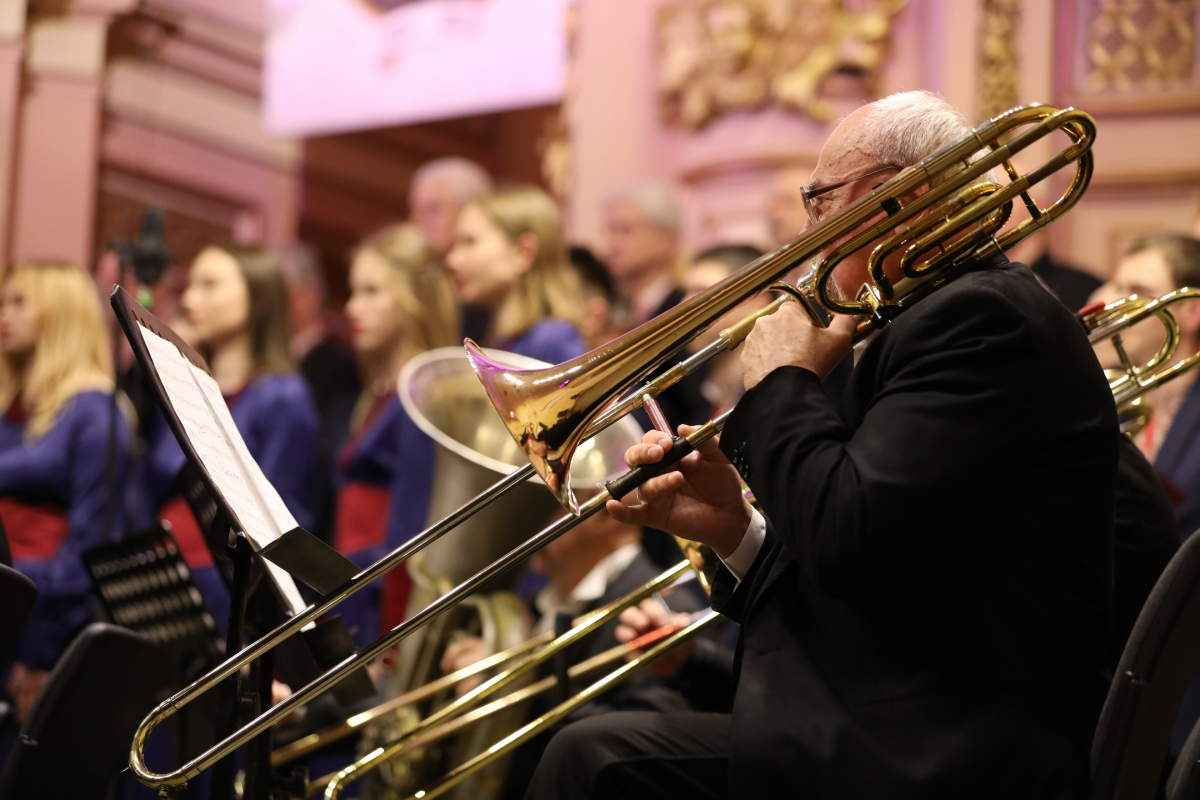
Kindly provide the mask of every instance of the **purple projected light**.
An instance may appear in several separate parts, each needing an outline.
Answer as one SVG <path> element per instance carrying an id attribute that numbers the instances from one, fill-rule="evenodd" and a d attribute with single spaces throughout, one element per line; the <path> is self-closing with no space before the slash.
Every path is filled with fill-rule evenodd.
<path id="1" fill-rule="evenodd" d="M 270 0 L 271 28 L 265 55 L 264 90 L 267 127 L 276 134 L 300 136 L 396 125 L 552 103 L 561 100 L 566 68 L 566 8 L 570 0 Z"/>

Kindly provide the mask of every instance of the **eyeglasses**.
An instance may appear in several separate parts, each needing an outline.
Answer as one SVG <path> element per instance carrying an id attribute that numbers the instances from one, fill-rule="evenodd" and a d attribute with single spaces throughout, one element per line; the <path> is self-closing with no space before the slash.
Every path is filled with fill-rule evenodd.
<path id="1" fill-rule="evenodd" d="M 883 172 L 903 169 L 899 166 L 886 165 L 865 173 L 854 176 L 833 184 L 812 189 L 805 187 L 800 188 L 803 204 L 810 222 L 814 225 L 819 224 L 822 216 L 815 201 L 822 196 L 860 180 Z"/>

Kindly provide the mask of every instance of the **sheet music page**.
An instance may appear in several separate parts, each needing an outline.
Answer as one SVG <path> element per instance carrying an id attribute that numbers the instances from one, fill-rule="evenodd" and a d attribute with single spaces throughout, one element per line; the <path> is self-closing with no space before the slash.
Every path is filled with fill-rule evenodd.
<path id="1" fill-rule="evenodd" d="M 281 534 L 259 509 L 266 504 L 258 487 L 252 485 L 250 465 L 267 487 L 271 486 L 245 447 L 244 441 L 229 417 L 233 437 L 225 430 L 219 415 L 229 416 L 228 408 L 211 376 L 196 367 L 171 343 L 144 326 L 140 326 L 152 361 L 185 433 L 214 483 L 258 550 Z M 263 559 L 292 612 L 297 613 L 306 607 L 290 574 L 267 559 Z M 285 519 L 290 519 L 289 530 L 297 524 L 284 505 Z M 207 396 L 208 382 L 216 393 L 215 401 Z M 284 506 L 276 491 L 270 487 L 275 499 Z M 201 374 L 207 381 L 198 380 Z"/>
<path id="2" fill-rule="evenodd" d="M 249 451 L 240 433 L 216 382 L 209 373 L 189 363 L 195 380 L 201 386 L 218 421 L 225 430 L 226 436 L 240 460 L 267 513 L 273 528 L 269 539 L 256 538 L 256 545 L 263 546 L 299 525 L 277 491 L 262 471 L 260 466 Z"/>

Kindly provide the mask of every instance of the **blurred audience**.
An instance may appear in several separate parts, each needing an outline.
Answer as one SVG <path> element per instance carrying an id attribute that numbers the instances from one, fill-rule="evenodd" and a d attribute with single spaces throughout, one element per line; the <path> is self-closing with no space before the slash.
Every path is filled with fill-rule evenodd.
<path id="1" fill-rule="evenodd" d="M 674 307 L 684 298 L 684 292 L 679 282 L 684 266 L 681 254 L 681 210 L 673 191 L 663 184 L 650 182 L 629 185 L 610 194 L 604 203 L 604 217 L 607 240 L 607 265 L 618 290 L 631 309 L 631 326 L 638 326 Z M 667 419 L 675 429 L 680 424 L 701 424 L 707 420 L 708 403 L 699 390 L 704 378 L 702 371 L 688 376 L 659 396 L 658 401 Z M 649 417 L 640 410 L 634 415 L 645 429 L 651 427 Z M 650 377 L 660 374 L 679 360 L 673 357 Z"/>
<path id="2" fill-rule="evenodd" d="M 190 269 L 188 286 L 182 297 L 182 308 L 194 345 L 207 362 L 249 450 L 301 526 L 312 529 L 320 421 L 308 384 L 298 375 L 290 351 L 291 332 L 287 287 L 274 252 L 255 248 L 211 246 L 199 253 Z M 153 423 L 142 467 L 147 523 L 157 518 L 168 521 L 202 592 L 222 624 L 228 617 L 229 597 L 210 550 L 176 480 L 186 459 L 161 413 Z"/>
<path id="3" fill-rule="evenodd" d="M 114 380 L 111 352 L 100 301 L 87 272 L 65 265 L 22 265 L 9 272 L 0 299 L 0 512 L 15 567 L 34 581 L 38 590 L 36 605 L 17 645 L 6 686 L 18 723 L 23 722 L 54 664 L 75 635 L 92 620 L 94 604 L 81 552 L 104 543 L 106 516 L 111 513 L 114 531 L 124 530 L 123 504 L 108 502 L 108 469 L 116 486 L 123 482 L 130 440 L 123 415 L 116 414 L 117 445 L 111 466 L 108 459 Z"/>
<path id="4" fill-rule="evenodd" d="M 734 272 L 763 255 L 762 251 L 750 245 L 720 245 L 708 249 L 699 254 L 684 276 L 683 287 L 689 298 L 724 279 Z M 701 389 L 703 396 L 710 404 L 709 416 L 713 417 L 733 407 L 741 397 L 744 391 L 740 355 L 737 351 L 730 351 L 717 356 L 709 362 Z M 732 309 L 710 326 L 708 330 L 689 345 L 689 351 L 695 352 L 716 340 L 721 331 L 771 302 L 770 296 L 763 292 Z"/>
<path id="5" fill-rule="evenodd" d="M 493 192 L 493 183 L 487 171 L 475 162 L 460 157 L 446 157 L 427 162 L 415 171 L 411 180 L 408 197 L 410 216 L 409 221 L 422 231 L 438 258 L 445 258 L 455 243 L 455 226 L 460 213 L 466 205 L 484 198 Z"/>
<path id="6" fill-rule="evenodd" d="M 410 223 L 386 228 L 361 243 L 352 260 L 349 279 L 350 295 L 346 308 L 363 388 L 351 418 L 350 433 L 336 460 L 337 507 L 334 546 L 361 567 L 369 565 L 425 527 L 434 470 L 433 444 L 406 415 L 397 394 L 397 379 L 404 364 L 414 356 L 431 349 L 456 344 L 457 319 L 452 283 L 420 229 Z M 409 588 L 407 569 L 395 569 L 381 581 L 381 588 L 362 591 L 338 607 L 360 647 L 402 621 Z"/>
<path id="7" fill-rule="evenodd" d="M 810 180 L 812 170 L 796 167 L 788 167 L 779 171 L 774 178 L 767 203 L 767 217 L 769 232 L 774 247 L 779 247 L 789 242 L 810 225 L 808 220 L 800 190 Z"/>
<path id="8" fill-rule="evenodd" d="M 1200 527 L 1200 393 L 1196 389 L 1196 371 L 1191 371 L 1156 390 L 1149 400 L 1153 413 L 1150 422 L 1135 436 L 1135 442 L 1151 462 L 1166 486 L 1175 506 L 1180 529 L 1186 537 Z M 1138 240 L 1122 255 L 1112 278 L 1095 292 L 1092 299 L 1110 302 L 1135 294 L 1145 298 L 1156 298 L 1178 288 L 1200 285 L 1200 241 L 1184 235 L 1161 234 Z M 1135 363 L 1145 363 L 1161 347 L 1162 326 L 1147 324 L 1134 327 L 1122 335 L 1123 346 Z M 1176 307 L 1174 311 L 1182 333 L 1176 360 L 1196 352 L 1200 342 L 1200 304 L 1188 303 Z M 1097 350 L 1105 367 L 1116 367 L 1119 363 L 1110 347 Z"/>
<path id="9" fill-rule="evenodd" d="M 587 350 L 579 332 L 581 298 L 579 282 L 568 261 L 560 213 L 555 201 L 541 189 L 529 187 L 505 190 L 467 205 L 457 221 L 455 244 L 446 259 L 463 303 L 487 309 L 490 319 L 483 344 L 554 364 L 574 358 Z"/>
<path id="10" fill-rule="evenodd" d="M 604 221 L 607 239 L 607 265 L 617 287 L 630 306 L 632 325 L 637 326 L 664 312 L 678 303 L 683 297 L 678 281 L 681 270 L 681 239 L 682 217 L 680 206 L 672 189 L 664 184 L 647 182 L 628 185 L 609 194 L 604 203 Z"/>
<path id="11" fill-rule="evenodd" d="M 582 296 L 581 313 L 579 327 L 580 333 L 589 350 L 606 343 L 628 330 L 629 320 L 629 310 L 625 301 L 618 293 L 607 268 L 589 248 L 573 245 L 569 250 L 569 260 L 579 279 Z"/>
<path id="12" fill-rule="evenodd" d="M 454 245 L 457 220 L 463 208 L 469 203 L 480 200 L 494 192 L 493 182 L 487 171 L 477 163 L 461 157 L 445 157 L 426 162 L 414 174 L 410 183 L 408 201 L 410 212 L 409 220 L 424 232 L 439 259 L 444 259 Z M 462 308 L 461 335 L 480 341 L 486 336 L 489 320 L 487 309 L 467 304 Z"/>
<path id="13" fill-rule="evenodd" d="M 290 353 L 313 396 L 321 422 L 321 434 L 318 446 L 318 475 L 313 503 L 314 533 L 327 542 L 331 540 L 334 507 L 332 486 L 330 482 L 334 449 L 348 434 L 351 413 L 362 390 L 353 352 L 333 335 L 327 321 L 325 280 L 319 254 L 313 246 L 297 242 L 280 249 L 280 266 L 288 287 L 291 330 Z"/>

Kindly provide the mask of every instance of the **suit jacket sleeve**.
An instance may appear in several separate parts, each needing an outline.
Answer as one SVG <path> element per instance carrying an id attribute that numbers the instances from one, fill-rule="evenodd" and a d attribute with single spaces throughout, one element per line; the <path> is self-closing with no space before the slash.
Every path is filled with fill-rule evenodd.
<path id="1" fill-rule="evenodd" d="M 778 368 L 744 396 L 727 423 L 721 445 L 753 490 L 781 543 L 826 593 L 851 594 L 871 588 L 908 569 L 959 527 L 960 520 L 1004 493 L 1006 473 L 1038 434 L 1025 430 L 1036 395 L 1028 387 L 1049 377 L 1036 375 L 1037 350 L 1031 328 L 1014 304 L 989 287 L 976 287 L 947 302 L 936 293 L 893 323 L 887 340 L 873 343 L 870 362 L 875 384 L 856 430 L 846 423 L 812 371 L 796 367 Z"/>

